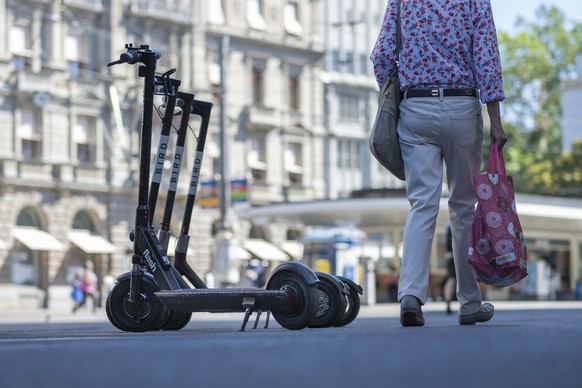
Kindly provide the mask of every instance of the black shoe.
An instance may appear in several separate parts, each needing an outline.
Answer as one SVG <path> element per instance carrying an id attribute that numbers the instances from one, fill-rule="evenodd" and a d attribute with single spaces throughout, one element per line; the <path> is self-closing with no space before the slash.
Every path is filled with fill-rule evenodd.
<path id="1" fill-rule="evenodd" d="M 478 322 L 487 322 L 493 317 L 494 313 L 494 306 L 489 303 L 482 304 L 482 309 L 475 313 L 471 314 L 460 314 L 458 319 L 460 325 L 474 325 Z"/>
<path id="2" fill-rule="evenodd" d="M 401 300 L 401 310 L 400 319 L 401 325 L 405 327 L 418 326 L 424 326 L 424 319 L 419 300 L 415 297 L 411 295 L 405 295 Z"/>

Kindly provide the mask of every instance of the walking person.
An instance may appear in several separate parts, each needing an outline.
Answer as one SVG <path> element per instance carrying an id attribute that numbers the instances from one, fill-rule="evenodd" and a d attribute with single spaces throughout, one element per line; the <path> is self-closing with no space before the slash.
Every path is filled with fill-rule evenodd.
<path id="1" fill-rule="evenodd" d="M 73 303 L 73 307 L 72 312 L 74 313 L 83 305 L 84 301 L 84 294 L 83 290 L 84 286 L 84 272 L 82 268 L 78 268 L 75 273 L 74 277 L 71 284 L 72 287 L 71 296 Z"/>
<path id="2" fill-rule="evenodd" d="M 427 296 L 431 250 L 435 231 L 443 180 L 443 164 L 446 165 L 446 177 L 450 195 L 448 202 L 457 280 L 457 298 L 459 302 L 458 322 L 462 325 L 488 321 L 493 317 L 494 309 L 490 303 L 482 304 L 482 295 L 473 269 L 468 262 L 468 251 L 476 197 L 472 188 L 472 176 L 480 172 L 483 135 L 482 103 L 486 104 L 490 122 L 491 141 L 502 149 L 507 139 L 500 117 L 500 103 L 505 97 L 496 31 L 489 0 L 389 0 L 379 36 L 371 54 L 378 86 L 382 85 L 389 74 L 397 68 L 401 85 L 400 116 L 398 130 L 406 178 L 406 193 L 411 209 L 404 228 L 402 263 L 399 282 L 398 296 L 401 306 L 400 319 L 402 326 L 423 326 L 425 322 L 421 307 Z M 398 14 L 400 14 L 402 46 L 399 58 L 395 58 Z"/>
<path id="3" fill-rule="evenodd" d="M 94 270 L 94 266 L 93 262 L 88 260 L 85 264 L 84 275 L 83 277 L 84 281 L 83 292 L 84 296 L 84 300 L 83 304 L 85 304 L 89 298 L 92 302 L 92 311 L 95 312 L 98 304 L 99 293 L 97 284 L 98 282 L 97 276 Z"/>

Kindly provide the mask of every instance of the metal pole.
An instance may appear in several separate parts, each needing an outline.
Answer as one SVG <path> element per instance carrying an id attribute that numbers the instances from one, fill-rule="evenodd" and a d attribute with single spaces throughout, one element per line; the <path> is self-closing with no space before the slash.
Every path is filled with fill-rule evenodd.
<path id="1" fill-rule="evenodd" d="M 229 45 L 229 36 L 223 35 L 221 40 L 220 75 L 221 82 L 220 87 L 220 166 L 220 188 L 219 192 L 220 220 L 220 230 L 224 230 L 228 229 L 227 213 L 230 206 L 230 176 L 228 166 L 228 127 L 227 104 L 227 73 Z"/>

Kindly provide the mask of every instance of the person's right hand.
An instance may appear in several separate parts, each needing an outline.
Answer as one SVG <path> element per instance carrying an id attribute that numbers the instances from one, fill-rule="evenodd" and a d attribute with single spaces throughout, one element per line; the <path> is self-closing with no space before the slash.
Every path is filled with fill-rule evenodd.
<path id="1" fill-rule="evenodd" d="M 503 127 L 503 126 L 500 122 L 498 123 L 491 123 L 490 133 L 491 135 L 491 142 L 496 144 L 499 150 L 502 150 L 508 139 Z"/>
<path id="2" fill-rule="evenodd" d="M 491 142 L 496 144 L 499 150 L 502 150 L 504 146 L 507 141 L 507 136 L 505 132 L 502 124 L 500 110 L 500 106 L 499 101 L 493 101 L 488 103 L 487 104 L 487 109 L 490 120 L 490 128 Z"/>

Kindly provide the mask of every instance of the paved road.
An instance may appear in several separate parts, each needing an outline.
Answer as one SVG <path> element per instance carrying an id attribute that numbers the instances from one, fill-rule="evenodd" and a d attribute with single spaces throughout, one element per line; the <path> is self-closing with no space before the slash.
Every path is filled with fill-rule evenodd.
<path id="1" fill-rule="evenodd" d="M 447 316 L 439 305 L 427 306 L 427 325 L 422 328 L 401 328 L 397 316 L 397 306 L 364 308 L 357 320 L 345 328 L 286 330 L 273 323 L 271 328 L 238 332 L 242 314 L 195 314 L 187 327 L 177 332 L 125 333 L 117 330 L 98 314 L 93 321 L 74 320 L 52 323 L 0 323 L 0 385 L 4 388 L 33 387 L 152 387 L 156 386 L 225 387 L 354 387 L 358 388 L 379 387 L 582 387 L 582 304 L 536 310 L 544 305 L 532 305 L 528 308 L 506 304 L 499 307 L 493 322 L 471 327 L 459 327 L 454 316 Z"/>

